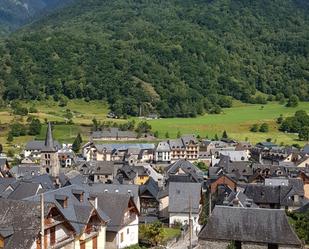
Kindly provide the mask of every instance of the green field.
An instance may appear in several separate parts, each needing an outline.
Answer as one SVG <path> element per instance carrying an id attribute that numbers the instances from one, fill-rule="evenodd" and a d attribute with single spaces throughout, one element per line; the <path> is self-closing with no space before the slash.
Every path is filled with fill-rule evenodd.
<path id="1" fill-rule="evenodd" d="M 169 133 L 170 137 L 175 137 L 179 131 L 183 134 L 194 133 L 204 137 L 213 138 L 216 133 L 220 137 L 223 131 L 226 130 L 229 136 L 238 140 L 246 140 L 246 138 L 253 143 L 271 138 L 278 143 L 291 144 L 295 143 L 304 144 L 304 143 L 297 140 L 297 134 L 289 134 L 277 131 L 278 126 L 275 121 L 281 114 L 285 117 L 294 115 L 295 111 L 302 109 L 308 111 L 309 111 L 309 102 L 301 102 L 297 108 L 288 108 L 278 104 L 279 103 L 269 103 L 263 107 L 260 105 L 239 105 L 228 109 L 224 109 L 222 114 L 216 115 L 211 115 L 207 114 L 196 118 L 176 118 L 152 120 L 148 122 L 152 125 L 153 130 L 159 132 L 160 137 L 164 137 L 167 130 Z M 270 127 L 270 131 L 266 133 L 254 133 L 249 131 L 250 128 L 255 122 L 260 124 L 264 122 L 268 123 Z"/>
<path id="2" fill-rule="evenodd" d="M 266 140 L 268 138 L 272 138 L 274 142 L 278 143 L 289 144 L 298 143 L 302 145 L 305 143 L 297 140 L 297 134 L 291 134 L 279 132 L 275 120 L 281 114 L 286 117 L 293 115 L 296 111 L 301 109 L 309 111 L 309 102 L 301 102 L 297 108 L 288 108 L 273 102 L 263 106 L 259 105 L 252 105 L 235 102 L 233 108 L 224 109 L 222 114 L 217 115 L 213 114 L 211 115 L 207 114 L 196 118 L 172 118 L 152 120 L 148 120 L 152 127 L 152 130 L 159 132 L 160 139 L 164 139 L 167 131 L 169 134 L 170 138 L 175 138 L 178 132 L 185 134 L 193 133 L 202 137 L 213 138 L 216 134 L 220 137 L 225 129 L 230 137 L 242 141 L 247 140 L 253 143 Z M 126 122 L 126 120 L 121 120 L 107 119 L 106 116 L 109 110 L 108 105 L 103 101 L 96 101 L 86 102 L 82 100 L 71 100 L 66 107 L 59 107 L 56 102 L 52 101 L 30 102 L 22 102 L 22 106 L 35 106 L 39 112 L 30 114 L 37 117 L 43 122 L 47 119 L 49 121 L 66 121 L 65 115 L 66 109 L 70 109 L 73 114 L 73 119 L 74 125 L 68 125 L 63 124 L 54 126 L 54 135 L 57 140 L 61 142 L 72 142 L 79 132 L 82 134 L 84 142 L 88 140 L 93 117 L 100 121 Z M 2 129 L 0 132 L 0 142 L 4 145 L 5 149 L 22 147 L 26 141 L 36 138 L 29 136 L 15 138 L 12 144 L 7 144 L 6 139 L 8 132 L 8 125 L 15 120 L 26 122 L 26 117 L 14 116 L 9 108 L 0 110 L 0 122 Z M 254 122 L 260 124 L 264 122 L 268 123 L 270 128 L 269 132 L 265 133 L 259 132 L 255 133 L 248 131 Z M 35 139 L 44 139 L 46 127 L 44 125 L 41 134 Z M 143 119 L 135 118 L 136 122 L 140 122 Z"/>

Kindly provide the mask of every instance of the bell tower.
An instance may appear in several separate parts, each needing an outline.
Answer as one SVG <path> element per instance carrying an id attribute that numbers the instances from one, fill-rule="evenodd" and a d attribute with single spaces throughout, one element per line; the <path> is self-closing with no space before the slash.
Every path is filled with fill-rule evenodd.
<path id="1" fill-rule="evenodd" d="M 55 148 L 52 134 L 51 123 L 49 122 L 48 124 L 45 141 L 44 146 L 41 151 L 41 161 L 42 173 L 46 173 L 51 175 L 53 177 L 59 177 L 60 165 L 59 161 L 57 148 Z"/>

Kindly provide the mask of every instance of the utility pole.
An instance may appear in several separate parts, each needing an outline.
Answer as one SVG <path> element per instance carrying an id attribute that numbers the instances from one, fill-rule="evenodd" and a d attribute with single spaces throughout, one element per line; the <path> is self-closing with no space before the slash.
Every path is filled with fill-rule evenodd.
<path id="1" fill-rule="evenodd" d="M 192 217 L 191 219 L 192 214 L 191 199 L 191 195 L 189 195 L 189 249 L 192 249 Z"/>
<path id="2" fill-rule="evenodd" d="M 209 217 L 211 215 L 212 209 L 212 201 L 211 188 L 209 191 Z"/>
<path id="3" fill-rule="evenodd" d="M 41 239 L 41 247 L 39 248 L 44 249 L 45 249 L 44 240 L 44 195 L 42 192 L 41 197 L 41 233 L 40 231 Z"/>

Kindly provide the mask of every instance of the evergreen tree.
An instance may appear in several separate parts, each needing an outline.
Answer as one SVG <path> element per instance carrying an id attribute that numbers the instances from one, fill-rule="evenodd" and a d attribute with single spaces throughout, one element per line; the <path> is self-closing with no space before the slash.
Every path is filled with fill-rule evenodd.
<path id="1" fill-rule="evenodd" d="M 165 133 L 165 138 L 169 138 L 170 137 L 168 132 Z"/>
<path id="2" fill-rule="evenodd" d="M 78 134 L 74 141 L 72 146 L 72 150 L 76 153 L 78 153 L 81 147 L 82 141 L 82 139 L 80 133 L 78 133 Z"/>
<path id="3" fill-rule="evenodd" d="M 222 138 L 227 139 L 228 138 L 228 134 L 227 133 L 225 129 L 222 135 Z"/>
<path id="4" fill-rule="evenodd" d="M 181 138 L 181 132 L 179 130 L 177 133 L 177 138 Z"/>
<path id="5" fill-rule="evenodd" d="M 40 120 L 38 119 L 33 119 L 30 124 L 29 127 L 29 135 L 36 135 L 40 134 L 42 126 Z"/>

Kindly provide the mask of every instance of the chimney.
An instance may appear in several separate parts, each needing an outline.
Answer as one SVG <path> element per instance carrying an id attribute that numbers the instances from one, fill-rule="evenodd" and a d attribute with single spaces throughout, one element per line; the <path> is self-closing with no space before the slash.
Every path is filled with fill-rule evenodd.
<path id="1" fill-rule="evenodd" d="M 90 195 L 88 201 L 89 199 L 89 201 L 94 208 L 97 209 L 98 207 L 98 200 L 97 196 L 93 195 Z"/>

